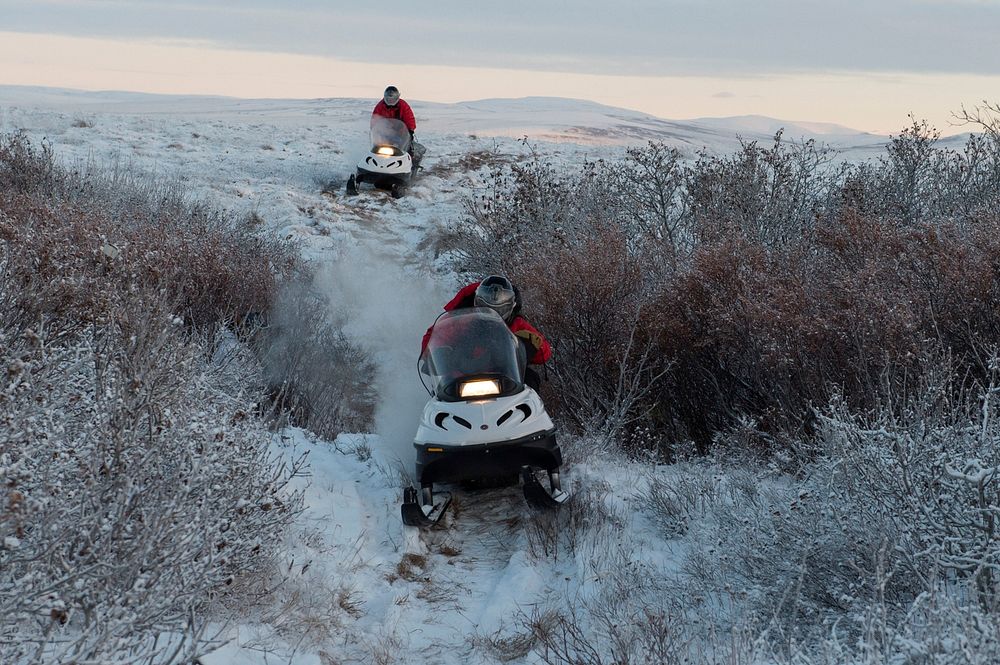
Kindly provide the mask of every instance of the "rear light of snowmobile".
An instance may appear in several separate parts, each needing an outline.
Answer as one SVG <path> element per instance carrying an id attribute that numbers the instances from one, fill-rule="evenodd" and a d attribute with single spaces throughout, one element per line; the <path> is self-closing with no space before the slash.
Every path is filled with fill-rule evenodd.
<path id="1" fill-rule="evenodd" d="M 495 396 L 500 394 L 500 386 L 499 381 L 492 379 L 487 379 L 483 380 L 473 380 L 462 383 L 459 390 L 459 394 L 463 398 L 478 397 Z"/>
<path id="2" fill-rule="evenodd" d="M 378 155 L 383 156 L 393 156 L 395 153 L 394 149 L 390 146 L 380 146 L 376 151 Z"/>

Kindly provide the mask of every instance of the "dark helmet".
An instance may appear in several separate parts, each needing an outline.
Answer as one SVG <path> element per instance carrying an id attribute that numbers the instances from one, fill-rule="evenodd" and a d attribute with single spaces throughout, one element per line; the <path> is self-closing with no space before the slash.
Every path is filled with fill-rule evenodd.
<path id="1" fill-rule="evenodd" d="M 480 283 L 475 292 L 474 303 L 475 307 L 487 307 L 496 311 L 508 324 L 512 320 L 516 307 L 516 292 L 511 282 L 503 276 L 491 275 Z"/>
<path id="2" fill-rule="evenodd" d="M 395 106 L 398 102 L 400 98 L 400 94 L 398 90 L 395 86 L 390 85 L 385 89 L 383 98 L 385 102 L 388 106 Z"/>

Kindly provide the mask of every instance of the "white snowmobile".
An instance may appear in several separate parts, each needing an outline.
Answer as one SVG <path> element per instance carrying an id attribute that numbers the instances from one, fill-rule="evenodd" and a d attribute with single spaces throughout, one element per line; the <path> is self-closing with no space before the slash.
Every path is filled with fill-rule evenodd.
<path id="1" fill-rule="evenodd" d="M 355 173 L 349 176 L 346 187 L 347 194 L 353 195 L 358 193 L 358 185 L 362 183 L 372 183 L 376 188 L 389 190 L 394 198 L 401 197 L 410 183 L 414 172 L 419 168 L 419 161 L 424 151 L 424 146 L 415 143 L 411 144 L 411 136 L 406 126 L 401 120 L 373 115 L 371 119 L 371 149 L 367 156 L 358 163 Z"/>
<path id="2" fill-rule="evenodd" d="M 559 507 L 569 496 L 561 489 L 559 471 L 563 459 L 555 438 L 555 428 L 537 393 L 522 381 L 528 358 L 524 346 L 494 310 L 487 308 L 465 308 L 443 313 L 436 322 L 420 365 L 421 380 L 432 397 L 425 407 L 413 442 L 417 452 L 416 475 L 420 488 L 406 487 L 401 512 L 404 524 L 415 526 L 432 526 L 442 517 L 451 500 L 450 493 L 434 493 L 434 483 L 482 482 L 491 484 L 516 482 L 520 474 L 526 501 L 535 508 Z M 548 488 L 537 479 L 538 472 L 546 472 Z"/>

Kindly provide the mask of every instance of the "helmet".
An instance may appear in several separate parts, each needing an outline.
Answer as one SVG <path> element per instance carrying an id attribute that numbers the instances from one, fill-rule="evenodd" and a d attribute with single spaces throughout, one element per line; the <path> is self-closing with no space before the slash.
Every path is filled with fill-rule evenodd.
<path id="1" fill-rule="evenodd" d="M 497 312 L 505 322 L 510 323 L 514 313 L 516 304 L 516 295 L 515 290 L 511 282 L 503 276 L 491 275 L 480 283 L 475 292 L 474 305 L 478 307 L 487 307 Z"/>
<path id="2" fill-rule="evenodd" d="M 383 98 L 387 106 L 394 106 L 398 103 L 400 96 L 398 89 L 394 86 L 389 85 L 385 90 Z"/>

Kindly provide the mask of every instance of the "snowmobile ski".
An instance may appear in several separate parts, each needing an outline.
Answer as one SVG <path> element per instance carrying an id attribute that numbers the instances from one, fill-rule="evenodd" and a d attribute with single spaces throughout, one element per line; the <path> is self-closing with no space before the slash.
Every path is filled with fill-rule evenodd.
<path id="1" fill-rule="evenodd" d="M 404 499 L 401 505 L 401 515 L 403 523 L 408 526 L 427 527 L 433 526 L 440 521 L 451 502 L 452 498 L 451 493 L 438 493 L 436 497 L 441 499 L 438 503 L 433 503 L 434 495 L 430 488 L 425 487 L 420 491 L 413 487 L 407 487 L 404 491 Z M 423 500 L 429 501 L 425 504 Z"/>
<path id="2" fill-rule="evenodd" d="M 540 510 L 546 510 L 560 507 L 569 498 L 569 494 L 560 489 L 559 471 L 548 472 L 551 490 L 546 488 L 538 479 L 535 470 L 525 465 L 522 470 L 523 493 L 526 501 L 530 507 Z"/>
<path id="3" fill-rule="evenodd" d="M 346 194 L 352 196 L 357 195 L 358 193 L 356 178 L 355 174 L 351 174 L 348 179 L 346 185 Z"/>

